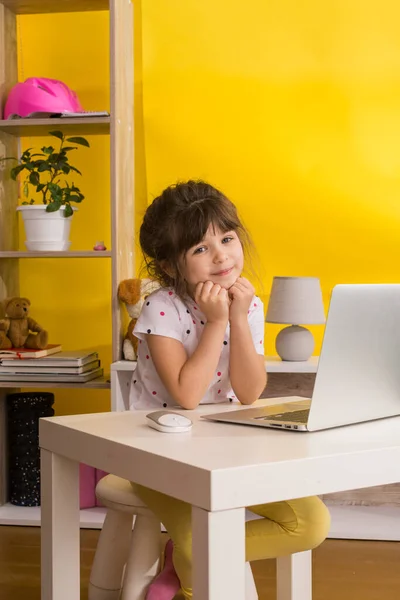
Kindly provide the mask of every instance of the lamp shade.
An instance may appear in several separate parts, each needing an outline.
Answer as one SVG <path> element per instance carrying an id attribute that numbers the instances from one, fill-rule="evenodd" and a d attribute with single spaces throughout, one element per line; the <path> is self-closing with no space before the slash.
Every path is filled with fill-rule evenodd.
<path id="1" fill-rule="evenodd" d="M 321 324 L 325 323 L 325 316 L 320 283 L 318 278 L 310 277 L 274 277 L 271 292 L 266 318 L 266 322 L 284 324 Z"/>

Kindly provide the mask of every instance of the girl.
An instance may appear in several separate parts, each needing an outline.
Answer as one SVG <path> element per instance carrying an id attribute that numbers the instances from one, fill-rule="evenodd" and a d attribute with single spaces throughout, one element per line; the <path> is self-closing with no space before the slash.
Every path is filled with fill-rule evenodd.
<path id="1" fill-rule="evenodd" d="M 149 274 L 161 283 L 161 288 L 147 297 L 134 331 L 139 340 L 137 368 L 131 384 L 130 403 L 132 409 L 152 409 L 177 406 L 192 410 L 200 404 L 229 401 L 251 404 L 259 397 L 266 384 L 264 361 L 264 314 L 262 302 L 254 294 L 254 287 L 242 276 L 245 249 L 249 247 L 249 237 L 238 217 L 235 206 L 217 189 L 203 181 L 189 181 L 166 188 L 147 209 L 140 232 L 140 242 Z M 329 513 L 317 497 L 250 507 L 251 511 L 263 518 L 246 522 L 246 560 L 250 561 L 287 555 L 317 547 L 325 538 L 329 529 Z M 167 547 L 165 569 L 151 585 L 146 600 L 172 600 L 180 587 L 186 600 L 192 598 L 191 571 L 191 505 L 140 486 L 135 486 L 135 491 L 166 527 L 173 542 L 173 567 L 171 559 L 172 544 Z"/>

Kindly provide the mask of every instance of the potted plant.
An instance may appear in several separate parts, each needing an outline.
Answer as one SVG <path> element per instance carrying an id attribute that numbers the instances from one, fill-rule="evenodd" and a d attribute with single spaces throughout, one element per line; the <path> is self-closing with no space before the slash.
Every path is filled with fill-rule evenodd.
<path id="1" fill-rule="evenodd" d="M 21 181 L 23 196 L 26 198 L 17 209 L 23 215 L 26 237 L 25 245 L 29 251 L 68 250 L 70 245 L 69 236 L 71 220 L 76 207 L 72 207 L 70 203 L 80 203 L 85 197 L 73 182 L 69 183 L 64 177 L 72 172 L 81 175 L 80 171 L 69 163 L 69 152 L 78 148 L 71 145 L 65 145 L 66 142 L 90 147 L 88 141 L 82 137 L 67 137 L 60 131 L 53 131 L 48 133 L 60 141 L 58 150 L 51 146 L 44 146 L 39 153 L 32 153 L 32 148 L 25 150 L 19 159 L 7 158 L 3 160 L 18 160 L 18 164 L 10 169 L 11 179 Z M 32 197 L 29 201 L 31 187 L 36 193 L 41 195 L 41 203 L 37 205 Z M 23 179 L 22 174 L 27 175 Z"/>

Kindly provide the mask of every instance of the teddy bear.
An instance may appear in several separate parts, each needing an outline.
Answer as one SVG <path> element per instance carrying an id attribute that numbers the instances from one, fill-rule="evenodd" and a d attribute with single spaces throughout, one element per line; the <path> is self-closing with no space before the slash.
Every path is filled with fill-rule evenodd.
<path id="1" fill-rule="evenodd" d="M 13 297 L 5 299 L 2 303 L 4 318 L 0 319 L 0 349 L 15 348 L 21 348 L 42 349 L 46 347 L 48 342 L 48 334 L 36 321 L 29 317 L 30 303 L 29 299 L 20 297 Z"/>
<path id="2" fill-rule="evenodd" d="M 131 318 L 123 343 L 123 355 L 125 360 L 135 361 L 137 357 L 137 349 L 138 339 L 133 335 L 133 331 L 145 300 L 151 293 L 160 287 L 159 283 L 150 279 L 144 279 L 134 278 L 121 281 L 118 288 L 118 297 L 126 306 L 128 314 Z"/>

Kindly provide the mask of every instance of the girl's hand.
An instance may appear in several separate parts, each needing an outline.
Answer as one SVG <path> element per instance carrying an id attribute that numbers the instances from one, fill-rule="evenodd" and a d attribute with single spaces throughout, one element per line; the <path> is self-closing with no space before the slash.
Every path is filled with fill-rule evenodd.
<path id="1" fill-rule="evenodd" d="M 209 324 L 214 322 L 221 323 L 226 325 L 229 319 L 229 299 L 227 290 L 219 285 L 209 281 L 197 283 L 194 297 L 195 301 L 205 316 Z"/>
<path id="2" fill-rule="evenodd" d="M 246 279 L 240 276 L 236 281 L 229 289 L 229 296 L 231 300 L 229 312 L 229 320 L 232 321 L 239 320 L 245 318 L 247 322 L 247 317 L 250 304 L 255 292 L 255 290 L 251 283 Z"/>

